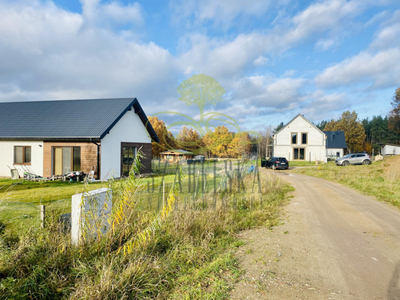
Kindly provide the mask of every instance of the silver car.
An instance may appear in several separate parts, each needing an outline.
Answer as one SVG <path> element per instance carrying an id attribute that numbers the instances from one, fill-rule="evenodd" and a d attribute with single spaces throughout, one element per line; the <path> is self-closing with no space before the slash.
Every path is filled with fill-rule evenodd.
<path id="1" fill-rule="evenodd" d="M 341 166 L 347 166 L 351 164 L 353 165 L 360 164 L 367 165 L 371 164 L 371 158 L 368 154 L 364 153 L 351 153 L 353 154 L 349 154 L 341 158 L 336 159 L 335 161 L 336 165 Z"/>

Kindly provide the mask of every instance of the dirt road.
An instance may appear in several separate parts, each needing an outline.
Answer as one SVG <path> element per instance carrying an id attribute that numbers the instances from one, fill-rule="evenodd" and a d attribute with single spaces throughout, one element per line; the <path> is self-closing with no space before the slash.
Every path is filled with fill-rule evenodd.
<path id="1" fill-rule="evenodd" d="M 290 204 L 285 209 L 286 219 L 284 224 L 271 230 L 264 228 L 247 231 L 240 234 L 245 244 L 237 252 L 241 267 L 246 270 L 240 281 L 230 295 L 232 299 L 391 299 L 400 299 L 400 210 L 371 198 L 344 186 L 323 180 L 302 175 L 279 172 L 278 176 L 287 181 L 296 189 Z"/>

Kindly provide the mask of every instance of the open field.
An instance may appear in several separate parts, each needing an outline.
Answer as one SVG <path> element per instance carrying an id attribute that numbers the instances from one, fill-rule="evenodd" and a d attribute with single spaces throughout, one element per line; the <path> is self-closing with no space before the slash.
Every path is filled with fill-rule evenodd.
<path id="1" fill-rule="evenodd" d="M 255 177 L 251 174 L 247 174 L 242 182 L 234 180 L 230 183 L 226 182 L 225 188 L 215 198 L 213 192 L 201 192 L 201 182 L 197 176 L 197 190 L 185 193 L 195 195 L 187 207 L 171 205 L 173 209 L 165 219 L 159 212 L 144 209 L 146 201 L 137 200 L 146 194 L 144 180 L 131 179 L 126 181 L 121 181 L 115 192 L 112 230 L 105 236 L 101 236 L 93 243 L 87 243 L 79 247 L 70 247 L 70 235 L 61 233 L 54 214 L 49 216 L 48 225 L 44 230 L 36 226 L 25 232 L 5 231 L 0 237 L 0 298 L 23 298 L 29 296 L 35 299 L 122 299 L 226 299 L 233 282 L 237 280 L 240 272 L 233 254 L 234 249 L 242 244 L 238 241 L 235 232 L 261 225 L 272 227 L 279 223 L 281 208 L 287 201 L 287 192 L 291 190 L 290 186 L 271 174 L 260 172 L 260 193 L 255 193 L 262 202 L 254 203 L 250 197 Z M 183 198 L 178 188 L 174 197 L 169 193 L 167 202 Z M 184 180 L 184 186 L 188 183 L 188 175 Z M 209 205 L 216 198 L 215 206 Z"/>
<path id="2" fill-rule="evenodd" d="M 294 169 L 293 172 L 321 178 L 324 179 L 340 183 L 355 189 L 367 195 L 373 196 L 382 201 L 390 203 L 395 206 L 400 206 L 400 156 L 396 156 L 394 157 L 386 157 L 384 161 L 375 162 L 371 165 L 366 166 L 362 165 L 343 167 L 336 166 L 333 162 L 327 164 L 323 164 L 313 168 L 302 168 Z"/>

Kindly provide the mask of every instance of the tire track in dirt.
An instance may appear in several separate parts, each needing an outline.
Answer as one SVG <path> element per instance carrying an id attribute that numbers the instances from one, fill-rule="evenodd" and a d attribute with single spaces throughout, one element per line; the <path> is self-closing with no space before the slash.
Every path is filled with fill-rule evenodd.
<path id="1" fill-rule="evenodd" d="M 238 250 L 237 254 L 241 267 L 246 271 L 231 294 L 231 299 L 396 299 L 400 299 L 400 211 L 396 208 L 380 202 L 373 198 L 361 194 L 342 185 L 315 178 L 302 175 L 274 172 L 290 183 L 295 189 L 291 203 L 285 208 L 286 220 L 284 224 L 273 229 L 261 228 L 242 232 L 241 237 L 246 244 Z"/>

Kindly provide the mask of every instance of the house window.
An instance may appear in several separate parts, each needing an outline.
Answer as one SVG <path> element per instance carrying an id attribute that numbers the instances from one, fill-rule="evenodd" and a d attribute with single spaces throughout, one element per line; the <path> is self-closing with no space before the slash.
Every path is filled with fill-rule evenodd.
<path id="1" fill-rule="evenodd" d="M 31 147 L 29 146 L 15 146 L 14 149 L 14 164 L 30 164 L 31 162 Z"/>
<path id="2" fill-rule="evenodd" d="M 307 142 L 307 133 L 302 133 L 302 144 L 307 144 L 308 140 Z"/>
<path id="3" fill-rule="evenodd" d="M 293 159 L 296 160 L 305 160 L 305 149 L 303 148 L 294 148 L 293 151 Z"/>
<path id="4" fill-rule="evenodd" d="M 137 152 L 137 148 L 127 144 L 122 144 L 122 151 L 121 156 L 122 164 L 121 175 L 124 176 L 128 176 L 134 162 L 135 157 Z"/>
<path id="5" fill-rule="evenodd" d="M 63 175 L 69 173 L 73 171 L 81 171 L 81 147 L 53 147 L 53 175 Z"/>
<path id="6" fill-rule="evenodd" d="M 297 144 L 297 133 L 293 133 L 291 134 L 292 144 Z"/>

